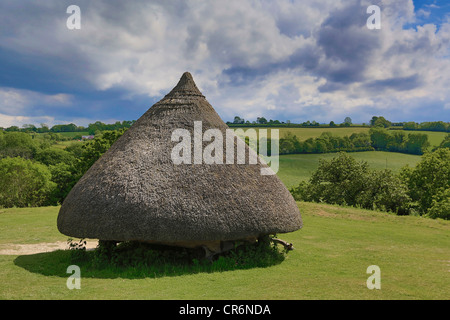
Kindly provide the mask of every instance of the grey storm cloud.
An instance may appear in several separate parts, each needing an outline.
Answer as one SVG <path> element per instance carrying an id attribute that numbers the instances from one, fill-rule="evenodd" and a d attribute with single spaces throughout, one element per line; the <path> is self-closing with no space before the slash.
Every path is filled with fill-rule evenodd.
<path id="1" fill-rule="evenodd" d="M 333 88 L 341 88 L 340 84 L 364 81 L 366 68 L 370 65 L 370 61 L 372 56 L 380 46 L 380 39 L 377 32 L 369 32 L 366 26 L 367 16 L 366 9 L 367 7 L 360 4 L 356 1 L 352 1 L 347 7 L 340 8 L 330 13 L 330 17 L 323 23 L 317 34 L 317 42 L 325 57 L 324 61 L 318 66 L 317 70 L 319 75 L 324 77 L 329 81 L 336 84 L 327 86 L 327 91 L 332 91 Z"/>
<path id="2" fill-rule="evenodd" d="M 381 80 L 377 80 L 368 82 L 363 86 L 372 91 L 377 91 L 392 90 L 403 91 L 415 89 L 421 85 L 421 79 L 416 73 L 415 75 L 404 77 L 398 77 Z"/>

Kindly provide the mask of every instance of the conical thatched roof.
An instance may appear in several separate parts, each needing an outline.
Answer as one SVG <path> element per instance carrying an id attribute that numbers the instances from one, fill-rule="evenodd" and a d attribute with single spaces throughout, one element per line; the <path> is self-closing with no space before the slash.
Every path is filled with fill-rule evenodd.
<path id="1" fill-rule="evenodd" d="M 133 240 L 170 243 L 227 240 L 235 240 L 267 234 L 291 232 L 301 228 L 302 222 L 298 207 L 289 192 L 276 175 L 261 175 L 261 167 L 267 164 L 205 164 L 174 164 L 171 158 L 172 147 L 177 143 L 170 140 L 174 129 L 183 128 L 193 132 L 194 121 L 202 121 L 202 130 L 217 128 L 225 135 L 226 125 L 198 89 L 190 74 L 186 72 L 173 90 L 153 106 L 129 129 L 110 148 L 86 173 L 73 188 L 65 200 L 60 210 L 57 222 L 59 231 L 71 237 L 123 241 Z M 203 142 L 204 147 L 211 142 Z"/>

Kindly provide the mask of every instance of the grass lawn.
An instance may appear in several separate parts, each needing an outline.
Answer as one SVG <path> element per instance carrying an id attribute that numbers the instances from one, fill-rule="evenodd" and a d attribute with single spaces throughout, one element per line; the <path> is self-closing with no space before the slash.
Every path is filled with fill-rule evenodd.
<path id="1" fill-rule="evenodd" d="M 321 158 L 330 159 L 338 155 L 335 153 L 327 153 L 325 154 L 303 154 L 281 155 L 279 159 L 279 170 L 277 174 L 286 186 L 289 187 L 296 185 L 301 181 L 308 180 L 311 175 L 317 168 Z M 358 161 L 367 161 L 371 169 L 383 169 L 387 168 L 397 172 L 404 166 L 408 164 L 409 166 L 413 167 L 419 162 L 421 157 L 417 155 L 412 155 L 399 153 L 378 151 L 369 151 L 365 152 L 348 153 Z"/>
<path id="2" fill-rule="evenodd" d="M 144 275 L 133 278 L 123 273 L 111 274 L 107 277 L 92 275 L 84 277 L 81 269 L 81 290 L 69 290 L 66 286 L 67 277 L 66 270 L 70 263 L 68 252 L 63 250 L 52 252 L 23 255 L 0 255 L 0 299 L 235 299 L 239 300 L 260 299 L 447 299 L 450 295 L 450 222 L 409 216 L 397 216 L 384 213 L 322 204 L 304 203 L 298 203 L 304 219 L 304 229 L 278 237 L 294 244 L 295 250 L 288 253 L 284 261 L 271 267 L 232 271 L 201 273 L 188 273 L 177 276 L 160 276 Z M 10 244 L 64 241 L 68 238 L 56 231 L 56 219 L 59 207 L 42 208 L 0 209 L 0 250 Z M 381 272 L 381 290 L 369 290 L 366 286 L 366 280 L 370 276 L 366 271 L 369 265 L 379 265 Z"/>

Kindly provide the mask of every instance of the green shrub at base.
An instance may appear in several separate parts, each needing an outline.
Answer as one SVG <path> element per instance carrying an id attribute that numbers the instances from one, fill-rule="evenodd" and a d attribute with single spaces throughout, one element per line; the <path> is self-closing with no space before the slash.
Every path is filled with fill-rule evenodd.
<path id="1" fill-rule="evenodd" d="M 219 272 L 232 270 L 265 267 L 281 263 L 285 258 L 287 251 L 279 248 L 276 243 L 271 241 L 271 237 L 267 236 L 254 243 L 241 243 L 231 250 L 206 259 L 203 248 L 191 249 L 138 242 L 122 242 L 118 244 L 110 241 L 99 241 L 98 247 L 92 251 L 86 251 L 83 245 L 83 240 L 71 244 L 71 262 L 83 268 L 85 275 L 99 276 L 150 277 L 173 276 L 185 274 L 192 274 L 202 272 Z"/>

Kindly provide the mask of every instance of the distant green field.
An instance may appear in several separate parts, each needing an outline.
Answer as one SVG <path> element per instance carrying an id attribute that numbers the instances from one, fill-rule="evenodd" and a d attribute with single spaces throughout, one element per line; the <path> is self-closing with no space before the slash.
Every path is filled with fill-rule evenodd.
<path id="1" fill-rule="evenodd" d="M 268 137 L 270 137 L 271 129 L 279 129 L 279 137 L 282 138 L 289 132 L 297 136 L 297 137 L 301 142 L 310 138 L 316 138 L 320 136 L 323 132 L 329 132 L 336 136 L 342 137 L 349 136 L 354 133 L 369 132 L 370 128 L 368 127 L 349 127 L 325 128 L 321 127 L 315 128 L 314 127 L 308 128 L 275 128 L 277 127 L 259 128 L 257 127 L 253 128 L 243 127 L 244 131 L 247 129 L 267 129 Z M 430 144 L 432 147 L 440 144 L 448 133 L 444 132 L 422 131 L 398 130 L 403 132 L 407 135 L 411 133 L 420 133 L 427 134 L 429 139 Z M 236 127 L 232 127 L 232 129 L 236 129 Z"/>
<path id="2" fill-rule="evenodd" d="M 59 132 L 62 136 L 67 137 L 68 137 L 72 138 L 79 135 L 81 136 L 85 136 L 89 135 L 89 132 Z"/>
<path id="3" fill-rule="evenodd" d="M 349 127 L 327 128 L 320 127 L 316 128 L 286 128 L 266 127 L 262 128 L 256 127 L 242 127 L 243 130 L 253 129 L 257 130 L 262 129 L 267 129 L 267 137 L 271 137 L 270 132 L 275 129 L 279 130 L 279 137 L 282 138 L 289 132 L 297 136 L 297 137 L 301 142 L 310 138 L 316 138 L 320 136 L 324 132 L 330 132 L 334 135 L 340 137 L 349 136 L 353 133 L 368 132 L 370 128 L 364 127 Z M 232 127 L 232 129 L 239 129 L 236 127 Z"/>
<path id="4" fill-rule="evenodd" d="M 335 153 L 328 153 L 324 154 L 304 154 L 282 155 L 280 157 L 280 161 L 279 170 L 277 174 L 279 177 L 287 187 L 295 186 L 301 181 L 308 180 L 311 175 L 317 168 L 321 158 L 330 159 L 338 155 Z M 369 151 L 365 152 L 359 152 L 347 153 L 359 161 L 367 161 L 371 169 L 383 169 L 387 168 L 397 172 L 405 165 L 414 166 L 420 161 L 421 156 L 398 153 L 378 151 Z"/>
<path id="5" fill-rule="evenodd" d="M 20 254 L 0 254 L 0 299 L 42 299 L 46 300 L 61 299 L 81 300 L 102 299 L 141 299 L 164 300 L 180 299 L 255 300 L 272 300 L 303 299 L 307 300 L 348 299 L 388 300 L 417 299 L 447 300 L 450 295 L 450 222 L 411 216 L 397 216 L 379 212 L 321 204 L 297 202 L 304 221 L 303 229 L 287 234 L 279 234 L 280 238 L 294 244 L 294 248 L 282 263 L 264 268 L 253 268 L 244 270 L 188 273 L 176 276 L 145 274 L 133 276 L 119 270 L 114 274 L 84 276 L 88 271 L 81 269 L 81 290 L 69 290 L 66 285 L 69 275 L 66 270 L 71 263 L 69 251 L 63 251 Z M 56 219 L 59 207 L 42 208 L 0 209 L 0 252 L 16 244 L 38 244 L 43 242 L 64 241 L 68 238 L 56 230 Z M 368 278 L 367 267 L 377 265 L 380 269 L 381 289 L 368 290 L 366 283 Z"/>

